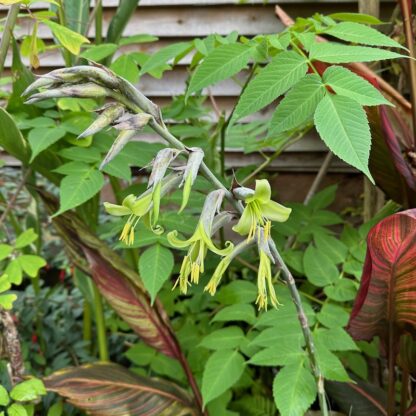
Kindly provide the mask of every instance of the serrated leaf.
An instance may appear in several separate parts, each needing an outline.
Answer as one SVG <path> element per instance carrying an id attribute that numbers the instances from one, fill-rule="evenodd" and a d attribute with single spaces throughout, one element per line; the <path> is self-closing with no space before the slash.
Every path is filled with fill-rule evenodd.
<path id="1" fill-rule="evenodd" d="M 311 372 L 304 368 L 302 360 L 297 361 L 299 362 L 283 367 L 276 376 L 273 383 L 273 394 L 275 402 L 281 416 L 304 416 L 306 412 L 315 399 L 317 393 L 315 380 Z"/>
<path id="2" fill-rule="evenodd" d="M 375 46 L 394 47 L 406 49 L 400 44 L 394 40 L 375 29 L 365 25 L 355 22 L 341 22 L 330 28 L 325 30 L 323 33 L 328 34 L 339 39 L 349 42 Z"/>
<path id="3" fill-rule="evenodd" d="M 87 171 L 69 175 L 63 178 L 60 184 L 60 208 L 53 216 L 59 215 L 68 210 L 78 206 L 90 199 L 100 191 L 104 184 L 104 179 L 103 174 L 94 167 L 90 167 Z"/>
<path id="4" fill-rule="evenodd" d="M 318 250 L 324 253 L 333 260 L 333 263 L 338 264 L 344 262 L 347 256 L 348 252 L 348 247 L 342 242 L 338 239 L 330 235 L 322 233 L 316 233 L 314 236 L 314 240 Z"/>
<path id="5" fill-rule="evenodd" d="M 388 59 L 402 58 L 406 56 L 391 51 L 372 47 L 344 45 L 340 43 L 326 42 L 321 42 L 319 43 L 315 43 L 311 46 L 309 56 L 310 59 L 329 63 L 335 63 L 368 62 L 383 60 Z"/>
<path id="6" fill-rule="evenodd" d="M 374 16 L 366 14 L 360 13 L 349 13 L 347 12 L 343 13 L 334 13 L 327 16 L 335 20 L 343 21 L 347 21 L 367 24 L 374 25 L 382 24 L 383 22 Z"/>
<path id="7" fill-rule="evenodd" d="M 53 391 L 70 400 L 71 404 L 96 416 L 133 415 L 138 413 L 142 415 L 151 416 L 163 415 L 170 416 L 193 413 L 192 405 L 187 393 L 175 384 L 159 379 L 154 379 L 137 375 L 118 365 L 107 363 L 96 363 L 58 371 L 44 379 L 45 385 L 49 391 Z M 90 393 L 86 395 L 79 393 L 86 390 Z"/>
<path id="8" fill-rule="evenodd" d="M 30 162 L 32 162 L 38 154 L 49 147 L 53 144 L 60 140 L 66 134 L 66 130 L 61 127 L 55 127 L 53 128 L 37 128 L 33 129 L 29 132 L 28 139 L 32 152 Z"/>
<path id="9" fill-rule="evenodd" d="M 77 161 L 73 161 L 66 163 L 59 166 L 58 168 L 54 169 L 54 171 L 63 175 L 80 174 L 78 173 L 86 171 L 91 168 L 90 167 L 90 166 L 83 162 Z"/>
<path id="10" fill-rule="evenodd" d="M 168 249 L 159 244 L 155 244 L 154 246 L 148 248 L 142 253 L 139 259 L 139 271 L 144 285 L 151 297 L 151 302 L 153 303 L 160 289 L 170 276 L 172 272 L 174 264 L 174 258 L 172 252 Z"/>
<path id="11" fill-rule="evenodd" d="M 348 163 L 361 171 L 374 183 L 374 181 L 368 168 L 368 163 L 371 144 L 371 136 L 367 118 L 365 112 L 360 104 L 350 98 L 341 96 L 327 94 L 318 105 L 314 117 L 315 124 L 321 138 L 331 150 L 336 155 Z"/>
<path id="12" fill-rule="evenodd" d="M 22 270 L 29 276 L 33 278 L 37 276 L 39 269 L 43 267 L 47 264 L 45 260 L 41 257 L 36 255 L 25 255 L 18 256 L 17 260 Z"/>
<path id="13" fill-rule="evenodd" d="M 328 380 L 337 381 L 342 381 L 346 382 L 351 380 L 348 374 L 342 364 L 339 358 L 334 354 L 320 342 L 315 342 L 316 352 L 316 357 L 324 378 Z"/>
<path id="14" fill-rule="evenodd" d="M 315 74 L 311 74 L 306 76 L 302 79 L 291 89 L 278 106 L 272 118 L 269 130 L 269 136 L 278 134 L 285 131 L 295 128 L 312 118 L 318 104 L 325 94 L 325 88 L 319 76 Z"/>
<path id="15" fill-rule="evenodd" d="M 203 338 L 199 346 L 215 350 L 223 350 L 237 348 L 241 343 L 244 339 L 244 334 L 241 328 L 234 326 L 228 326 L 230 327 L 222 328 L 212 332 Z"/>
<path id="16" fill-rule="evenodd" d="M 323 82 L 331 87 L 336 93 L 353 99 L 362 105 L 371 106 L 384 104 L 388 105 L 392 105 L 378 90 L 365 79 L 346 68 L 339 66 L 331 66 L 323 73 Z"/>
<path id="17" fill-rule="evenodd" d="M 329 328 L 344 327 L 346 326 L 348 322 L 349 316 L 348 312 L 344 310 L 341 306 L 334 304 L 326 303 L 322 308 L 320 312 L 317 314 L 317 318 L 320 323 Z"/>
<path id="18" fill-rule="evenodd" d="M 325 294 L 331 299 L 340 302 L 350 301 L 355 299 L 357 292 L 357 288 L 354 282 L 348 278 L 344 278 L 336 282 L 334 286 L 326 286 L 324 289 Z"/>
<path id="19" fill-rule="evenodd" d="M 239 352 L 232 350 L 220 350 L 214 352 L 209 358 L 205 366 L 202 379 L 202 386 L 201 391 L 203 398 L 204 406 L 211 401 L 216 398 L 229 389 L 239 380 L 245 368 L 245 364 L 244 359 Z"/>
<path id="20" fill-rule="evenodd" d="M 303 362 L 303 358 L 305 357 L 305 351 L 299 347 L 297 348 L 293 348 L 293 344 L 283 342 L 267 348 L 260 351 L 253 355 L 249 361 L 249 363 L 253 365 L 264 366 L 282 366 L 292 364 L 299 361 Z"/>
<path id="21" fill-rule="evenodd" d="M 252 48 L 246 44 L 234 43 L 222 45 L 212 51 L 196 69 L 191 79 L 187 93 L 187 96 L 208 86 L 231 77 L 243 69 L 247 65 L 252 53 Z"/>
<path id="22" fill-rule="evenodd" d="M 289 346 L 293 349 L 298 349 L 302 346 L 303 340 L 303 336 L 300 325 L 291 322 L 291 324 L 287 326 L 287 330 L 283 331 L 276 327 L 268 328 L 263 330 L 251 341 L 250 346 L 256 346 L 265 348 L 270 347 L 274 347 L 283 343 Z"/>
<path id="23" fill-rule="evenodd" d="M 357 346 L 349 334 L 343 329 L 339 327 L 329 329 L 319 328 L 314 332 L 314 338 L 316 342 L 320 343 L 330 351 L 349 351 L 358 350 Z"/>
<path id="24" fill-rule="evenodd" d="M 59 155 L 67 159 L 83 162 L 92 163 L 97 162 L 101 160 L 101 156 L 100 152 L 97 148 L 93 148 L 69 147 L 59 151 Z"/>
<path id="25" fill-rule="evenodd" d="M 226 285 L 222 286 L 217 295 L 216 294 L 216 299 L 223 304 L 228 305 L 236 304 L 241 303 L 251 303 L 255 301 L 257 294 L 257 289 L 255 285 L 251 282 L 246 281 L 242 280 L 236 280 Z"/>
<path id="26" fill-rule="evenodd" d="M 251 80 L 242 94 L 237 105 L 234 113 L 233 120 L 237 120 L 259 110 L 269 104 L 275 99 L 286 92 L 290 88 L 298 82 L 307 73 L 307 64 L 305 58 L 292 51 L 286 51 L 279 54 Z"/>
<path id="27" fill-rule="evenodd" d="M 255 311 L 254 307 L 250 304 L 236 304 L 234 305 L 227 306 L 219 311 L 214 317 L 211 322 L 218 322 L 241 321 L 246 322 L 251 325 L 255 322 Z"/>
<path id="28" fill-rule="evenodd" d="M 49 27 L 62 46 L 68 50 L 75 55 L 79 55 L 81 45 L 85 43 L 91 43 L 88 39 L 80 34 L 64 26 L 54 22 L 50 20 L 42 20 L 42 22 Z"/>
<path id="29" fill-rule="evenodd" d="M 146 61 L 141 69 L 141 74 L 149 72 L 158 67 L 167 63 L 172 59 L 186 52 L 192 46 L 192 42 L 180 42 L 168 46 L 163 48 L 159 50 L 154 54 Z"/>
<path id="30" fill-rule="evenodd" d="M 100 61 L 109 56 L 114 54 L 118 48 L 117 44 L 106 43 L 106 44 L 95 45 L 83 51 L 80 56 L 83 58 L 89 59 L 95 61 Z"/>
<path id="31" fill-rule="evenodd" d="M 340 274 L 334 262 L 323 252 L 311 245 L 309 245 L 305 252 L 303 259 L 304 271 L 309 282 L 318 287 L 323 287 L 336 281 Z"/>

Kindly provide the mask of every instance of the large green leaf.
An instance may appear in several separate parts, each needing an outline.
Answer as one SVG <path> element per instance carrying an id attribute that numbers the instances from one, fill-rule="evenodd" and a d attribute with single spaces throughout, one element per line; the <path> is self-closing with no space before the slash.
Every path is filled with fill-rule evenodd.
<path id="1" fill-rule="evenodd" d="M 353 99 L 362 105 L 371 106 L 384 104 L 391 105 L 389 101 L 385 99 L 383 95 L 372 85 L 368 81 L 344 67 L 338 66 L 331 66 L 323 73 L 323 79 L 324 83 L 330 86 L 336 93 Z"/>
<path id="2" fill-rule="evenodd" d="M 272 346 L 260 351 L 253 355 L 249 361 L 249 363 L 253 365 L 266 366 L 282 366 L 295 363 L 301 361 L 302 363 L 305 356 L 305 352 L 299 345 L 294 348 L 294 344 L 289 339 L 289 342 L 281 341 L 277 349 L 276 346 Z"/>
<path id="3" fill-rule="evenodd" d="M 243 69 L 247 64 L 252 54 L 252 49 L 249 45 L 236 43 L 222 45 L 212 51 L 196 69 L 192 77 L 188 88 L 187 95 L 189 95 L 206 87 L 228 78 L 234 75 Z"/>
<path id="4" fill-rule="evenodd" d="M 281 369 L 276 376 L 273 383 L 273 393 L 276 405 L 281 415 L 282 416 L 304 416 L 310 406 L 314 401 L 317 393 L 315 379 L 309 370 L 305 369 L 303 360 L 298 360 L 297 362 L 286 366 Z"/>
<path id="5" fill-rule="evenodd" d="M 269 135 L 275 135 L 294 128 L 311 119 L 315 111 L 318 104 L 325 94 L 325 88 L 319 76 L 315 74 L 310 74 L 302 79 L 291 89 L 278 106 L 272 118 L 269 130 Z"/>
<path id="6" fill-rule="evenodd" d="M 224 350 L 228 349 L 237 348 L 241 344 L 244 339 L 244 334 L 242 329 L 236 326 L 227 326 L 229 327 L 222 328 L 212 332 L 203 338 L 199 345 L 209 349 L 218 350 Z"/>
<path id="7" fill-rule="evenodd" d="M 223 393 L 228 390 L 240 379 L 245 367 L 244 359 L 238 351 L 232 350 L 219 350 L 212 354 L 206 363 L 203 374 L 201 391 L 202 393 L 204 404 L 205 405 L 214 399 L 218 397 Z"/>
<path id="8" fill-rule="evenodd" d="M 107 33 L 106 41 L 109 43 L 118 43 L 128 22 L 135 11 L 139 4 L 140 0 L 120 0 L 119 4 L 115 13 L 110 23 Z"/>
<path id="9" fill-rule="evenodd" d="M 307 62 L 302 56 L 292 51 L 285 51 L 278 55 L 251 80 L 242 94 L 236 107 L 233 118 L 235 121 L 257 111 L 269 104 L 275 99 L 286 92 L 289 88 L 296 84 L 307 72 Z"/>
<path id="10" fill-rule="evenodd" d="M 31 130 L 28 135 L 28 141 L 32 150 L 30 161 L 31 163 L 38 154 L 49 147 L 53 144 L 58 141 L 65 136 L 66 132 L 64 128 L 58 126 L 53 128 L 35 128 Z"/>
<path id="11" fill-rule="evenodd" d="M 399 58 L 404 57 L 403 55 L 387 50 L 377 48 L 361 46 L 356 46 L 344 45 L 339 43 L 325 42 L 321 42 L 312 44 L 309 55 L 310 59 L 330 63 L 340 63 L 363 62 L 379 61 L 379 60 Z"/>
<path id="12" fill-rule="evenodd" d="M 6 152 L 15 157 L 23 163 L 27 164 L 30 156 L 30 151 L 22 135 L 16 125 L 13 119 L 7 112 L 7 111 L 0 107 L 0 123 L 1 127 L 0 132 L 0 145 Z"/>
<path id="13" fill-rule="evenodd" d="M 317 107 L 314 117 L 316 127 L 320 136 L 333 153 L 351 165 L 362 171 L 372 182 L 373 180 L 368 168 L 368 163 L 371 144 L 371 136 L 367 118 L 364 110 L 358 103 L 350 98 L 341 96 L 328 94 L 322 100 Z"/>
<path id="14" fill-rule="evenodd" d="M 391 345 L 390 341 L 396 342 L 401 333 L 406 332 L 416 334 L 415 304 L 416 288 L 416 209 L 410 209 L 390 216 L 378 223 L 368 234 L 367 254 L 359 291 L 356 299 L 348 326 L 348 330 L 355 339 L 369 340 L 378 335 L 387 345 Z"/>
<path id="15" fill-rule="evenodd" d="M 60 44 L 73 54 L 75 55 L 79 55 L 81 46 L 82 44 L 91 42 L 87 38 L 76 32 L 66 27 L 52 21 L 48 20 L 41 21 L 50 28 L 54 35 L 58 40 Z"/>
<path id="16" fill-rule="evenodd" d="M 60 208 L 53 216 L 59 215 L 68 210 L 78 206 L 90 199 L 100 191 L 104 184 L 104 177 L 102 173 L 93 166 L 88 166 L 88 169 L 64 177 L 61 182 L 60 187 Z"/>
<path id="17" fill-rule="evenodd" d="M 337 24 L 329 29 L 325 29 L 324 33 L 345 41 L 373 46 L 395 47 L 400 48 L 404 48 L 403 46 L 394 40 L 375 29 L 359 23 L 353 22 L 343 22 Z"/>
<path id="18" fill-rule="evenodd" d="M 157 294 L 163 285 L 170 276 L 172 272 L 174 264 L 174 258 L 172 252 L 168 249 L 159 244 L 156 244 L 145 250 L 141 255 L 139 259 L 139 271 L 144 285 L 151 297 L 152 304 L 154 302 Z"/>
<path id="19" fill-rule="evenodd" d="M 175 416 L 196 415 L 197 411 L 192 408 L 192 404 L 186 392 L 173 383 L 162 380 L 139 376 L 118 365 L 109 363 L 97 363 L 60 370 L 45 378 L 44 382 L 47 390 L 57 393 L 66 398 L 68 402 L 92 415 L 101 416 L 123 416 L 127 415 L 136 416 Z"/>
<path id="20" fill-rule="evenodd" d="M 316 286 L 323 287 L 336 281 L 340 274 L 334 262 L 325 253 L 310 245 L 306 250 L 303 259 L 304 270 L 308 280 Z"/>
<path id="21" fill-rule="evenodd" d="M 254 307 L 250 304 L 235 304 L 233 305 L 227 306 L 220 310 L 214 317 L 211 322 L 217 322 L 242 321 L 246 322 L 251 325 L 255 322 L 256 317 L 255 316 L 255 311 Z"/>

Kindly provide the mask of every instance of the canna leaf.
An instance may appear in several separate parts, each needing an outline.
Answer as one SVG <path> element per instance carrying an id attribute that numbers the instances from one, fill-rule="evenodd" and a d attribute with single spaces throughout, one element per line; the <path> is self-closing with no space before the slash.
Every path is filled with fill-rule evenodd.
<path id="1" fill-rule="evenodd" d="M 369 106 L 385 104 L 388 105 L 392 105 L 376 88 L 363 78 L 346 68 L 339 66 L 332 66 L 327 68 L 323 75 L 323 82 L 332 88 L 337 94 L 348 97 L 353 99 L 362 105 Z"/>
<path id="2" fill-rule="evenodd" d="M 126 415 L 137 416 L 174 416 L 197 415 L 196 409 L 192 409 L 192 404 L 186 392 L 173 383 L 162 380 L 139 376 L 118 365 L 110 363 L 96 363 L 77 367 L 69 368 L 55 372 L 43 380 L 48 391 L 54 392 L 66 398 L 68 402 L 92 415 L 101 416 L 122 416 Z"/>
<path id="3" fill-rule="evenodd" d="M 399 43 L 375 29 L 365 25 L 355 22 L 341 22 L 323 32 L 324 33 L 345 41 L 355 43 L 363 44 L 372 46 L 393 47 L 406 49 Z"/>
<path id="4" fill-rule="evenodd" d="M 363 62 L 369 62 L 389 59 L 402 58 L 406 56 L 393 52 L 377 48 L 362 46 L 358 46 L 344 45 L 340 43 L 329 42 L 313 43 L 310 49 L 309 57 L 311 60 L 320 61 L 328 63 L 340 63 Z"/>
<path id="5" fill-rule="evenodd" d="M 269 136 L 275 135 L 288 130 L 298 127 L 312 117 L 318 104 L 325 94 L 325 88 L 319 76 L 315 74 L 310 74 L 302 79 L 291 89 L 278 106 L 272 118 L 269 130 Z"/>
<path id="6" fill-rule="evenodd" d="M 368 164 L 371 142 L 370 130 L 365 112 L 361 106 L 355 101 L 347 97 L 327 94 L 318 105 L 314 117 L 316 127 L 321 138 L 332 151 L 336 155 L 351 165 L 362 171 L 373 183 L 374 181 L 368 168 Z"/>
<path id="7" fill-rule="evenodd" d="M 307 64 L 305 58 L 292 51 L 286 51 L 279 54 L 251 80 L 242 94 L 237 105 L 234 113 L 233 120 L 237 120 L 259 110 L 269 104 L 275 99 L 286 92 L 289 88 L 296 84 L 307 72 Z"/>
<path id="8" fill-rule="evenodd" d="M 247 65 L 252 53 L 253 48 L 246 44 L 235 43 L 222 45 L 211 52 L 197 68 L 191 79 L 189 87 L 187 92 L 187 96 L 208 86 L 231 77 L 243 69 Z"/>
<path id="9" fill-rule="evenodd" d="M 370 340 L 378 335 L 385 344 L 391 337 L 395 343 L 402 332 L 406 331 L 415 334 L 416 321 L 415 316 L 416 276 L 416 254 L 415 250 L 416 234 L 416 209 L 411 209 L 387 217 L 370 230 L 367 240 L 368 248 L 359 291 L 354 305 L 348 325 L 348 331 L 356 340 Z"/>

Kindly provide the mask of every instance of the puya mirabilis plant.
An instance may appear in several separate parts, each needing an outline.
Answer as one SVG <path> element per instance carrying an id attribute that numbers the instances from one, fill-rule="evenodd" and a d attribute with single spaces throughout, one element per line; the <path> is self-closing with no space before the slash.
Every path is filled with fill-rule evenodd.
<path id="1" fill-rule="evenodd" d="M 158 224 L 158 216 L 162 197 L 179 186 L 183 186 L 182 210 L 187 204 L 192 185 L 199 173 L 211 183 L 213 189 L 207 196 L 194 234 L 187 240 L 180 240 L 175 231 L 168 234 L 168 239 L 173 246 L 179 248 L 188 248 L 188 254 L 184 257 L 177 284 L 185 294 L 189 285 L 199 281 L 199 276 L 204 270 L 204 260 L 208 250 L 218 255 L 221 259 L 211 279 L 204 289 L 214 295 L 222 276 L 233 259 L 251 246 L 257 246 L 260 259 L 258 275 L 258 291 L 257 304 L 260 309 L 267 309 L 269 302 L 276 308 L 278 304 L 272 281 L 271 264 L 278 266 L 291 292 L 305 340 L 311 369 L 316 381 L 314 396 L 317 392 L 323 414 L 328 414 L 324 389 L 324 380 L 317 361 L 314 345 L 307 318 L 293 276 L 284 262 L 271 237 L 272 222 L 287 220 L 291 210 L 271 200 L 271 189 L 267 180 L 258 180 L 254 190 L 242 186 L 229 191 L 204 163 L 202 149 L 188 148 L 170 133 L 161 116 L 160 109 L 127 81 L 104 67 L 95 64 L 55 70 L 38 79 L 26 90 L 25 95 L 32 94 L 27 102 L 32 103 L 49 98 L 74 97 L 93 98 L 101 97 L 112 99 L 85 134 L 91 134 L 112 125 L 121 131 L 103 162 L 102 167 L 111 160 L 138 131 L 148 125 L 170 145 L 155 154 L 147 190 L 140 196 L 128 195 L 120 205 L 105 203 L 105 208 L 110 215 L 127 217 L 120 239 L 130 245 L 134 240 L 134 230 L 140 220 L 157 234 L 165 232 Z M 230 221 L 230 212 L 220 212 L 224 198 L 231 205 L 239 219 L 233 229 L 245 239 L 237 245 L 227 241 L 224 248 L 218 248 L 212 239 L 213 234 Z M 171 166 L 172 162 L 179 157 L 185 158 L 186 162 L 183 167 Z M 39 88 L 41 92 L 31 94 Z M 167 174 L 168 168 L 174 172 Z"/>

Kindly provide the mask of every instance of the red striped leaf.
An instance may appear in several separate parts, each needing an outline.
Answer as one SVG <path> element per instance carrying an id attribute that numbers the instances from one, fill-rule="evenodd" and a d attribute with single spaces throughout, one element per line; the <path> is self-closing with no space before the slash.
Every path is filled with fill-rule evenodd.
<path id="1" fill-rule="evenodd" d="M 405 332 L 416 334 L 416 209 L 412 209 L 387 217 L 370 230 L 367 241 L 368 245 L 366 258 L 359 291 L 353 309 L 348 326 L 349 333 L 357 340 L 370 340 L 379 335 L 385 343 L 390 336 L 394 338 L 396 349 L 398 337 Z"/>
<path id="2" fill-rule="evenodd" d="M 47 377 L 43 380 L 47 390 L 54 392 L 68 399 L 68 402 L 92 415 L 101 416 L 123 416 L 127 415 L 136 416 L 181 416 L 198 414 L 192 407 L 191 401 L 186 392 L 174 384 L 163 380 L 144 377 L 137 375 L 118 365 L 109 363 L 97 363 L 60 370 Z"/>

